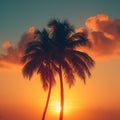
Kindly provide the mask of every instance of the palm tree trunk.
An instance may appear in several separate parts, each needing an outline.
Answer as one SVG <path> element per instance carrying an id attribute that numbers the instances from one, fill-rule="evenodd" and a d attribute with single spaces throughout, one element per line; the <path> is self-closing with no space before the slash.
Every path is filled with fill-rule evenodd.
<path id="1" fill-rule="evenodd" d="M 59 120 L 63 120 L 63 116 L 64 106 L 64 92 L 63 81 L 62 74 L 61 65 L 59 65 L 59 71 L 60 85 L 60 93 L 61 97 L 60 108 L 61 106 L 60 113 Z"/>
<path id="2" fill-rule="evenodd" d="M 51 86 L 51 81 L 50 79 L 49 89 L 47 99 L 45 108 L 43 113 L 42 120 L 45 120 L 46 113 L 48 106 L 50 98 L 52 85 Z"/>

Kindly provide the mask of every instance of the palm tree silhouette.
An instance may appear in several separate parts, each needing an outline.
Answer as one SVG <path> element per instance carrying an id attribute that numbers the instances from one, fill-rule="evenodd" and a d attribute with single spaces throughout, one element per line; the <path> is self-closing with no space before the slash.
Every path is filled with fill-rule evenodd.
<path id="1" fill-rule="evenodd" d="M 61 105 L 60 103 L 61 107 L 60 113 L 59 120 L 63 120 L 64 102 L 64 93 L 63 78 L 62 74 L 63 75 L 62 71 L 63 71 L 67 82 L 69 84 L 69 88 L 70 87 L 75 84 L 74 83 L 75 80 L 74 75 L 77 74 L 84 82 L 85 84 L 86 76 L 86 75 L 90 76 L 91 75 L 90 70 L 94 65 L 94 62 L 92 58 L 87 54 L 83 52 L 76 50 L 76 47 L 81 45 L 85 45 L 89 46 L 90 44 L 85 34 L 83 33 L 75 33 L 74 30 L 73 26 L 72 26 L 66 21 L 62 21 L 62 22 L 58 20 L 54 19 L 50 21 L 48 25 L 49 29 L 50 29 L 52 41 L 54 42 L 54 46 L 57 46 L 53 48 L 56 49 L 52 52 L 54 52 L 54 60 L 57 64 L 59 69 L 60 87 Z"/>
<path id="2" fill-rule="evenodd" d="M 25 52 L 23 57 L 22 58 L 22 63 L 24 64 L 23 71 L 23 76 L 27 78 L 31 79 L 32 76 L 35 71 L 38 74 L 40 74 L 42 83 L 43 85 L 44 90 L 46 90 L 49 86 L 49 89 L 46 104 L 45 108 L 43 113 L 42 120 L 46 119 L 45 118 L 46 113 L 49 102 L 51 91 L 52 86 L 55 84 L 55 76 L 54 78 L 56 71 L 57 73 L 58 68 L 57 67 L 52 60 L 52 55 L 51 57 L 53 50 L 52 52 L 52 48 L 53 48 L 49 38 L 48 32 L 45 29 L 41 32 L 38 30 L 35 31 L 35 34 L 34 41 L 30 42 L 27 44 Z"/>
<path id="3" fill-rule="evenodd" d="M 77 48 L 84 45 L 89 46 L 90 44 L 85 33 L 80 32 L 75 34 L 74 30 L 73 26 L 72 26 L 66 21 L 60 21 L 56 19 L 52 19 L 48 24 L 49 32 L 44 29 L 42 32 L 38 31 L 35 32 L 35 37 L 34 41 L 27 44 L 24 56 L 22 57 L 22 61 L 24 65 L 23 69 L 23 73 L 24 77 L 31 79 L 32 76 L 34 72 L 37 72 L 37 74 L 40 74 L 44 90 L 45 89 L 49 88 L 48 95 L 43 115 L 42 120 L 44 120 L 49 102 L 51 91 L 52 86 L 55 84 L 55 77 L 56 73 L 59 74 L 60 82 L 60 94 L 61 98 L 60 103 L 61 108 L 60 113 L 59 120 L 63 120 L 64 104 L 64 93 L 63 78 L 63 74 L 64 74 L 65 79 L 69 86 L 70 88 L 73 84 L 74 86 L 75 79 L 75 75 L 78 75 L 84 82 L 85 84 L 86 80 L 86 75 L 91 76 L 90 70 L 94 65 L 94 61 L 89 55 L 84 52 L 78 50 L 77 51 L 76 46 Z"/>

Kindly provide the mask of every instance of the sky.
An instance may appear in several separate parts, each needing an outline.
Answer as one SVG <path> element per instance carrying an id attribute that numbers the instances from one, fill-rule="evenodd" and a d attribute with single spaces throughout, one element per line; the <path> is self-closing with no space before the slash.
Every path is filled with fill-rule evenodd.
<path id="1" fill-rule="evenodd" d="M 68 87 L 66 83 L 64 83 L 65 93 L 65 103 L 64 120 L 74 120 L 72 119 L 80 120 L 120 120 L 120 78 L 119 74 L 120 68 L 120 18 L 119 14 L 120 8 L 120 0 L 106 0 L 102 1 L 98 0 L 51 0 L 52 1 L 44 0 L 20 0 L 22 1 L 14 0 L 0 0 L 0 63 L 0 120 L 37 120 L 41 119 L 45 103 L 47 92 L 43 90 L 41 84 L 39 76 L 34 75 L 30 82 L 22 76 L 22 66 L 18 64 L 25 45 L 28 41 L 27 37 L 23 39 L 21 36 L 26 33 L 30 40 L 32 38 L 32 34 L 35 28 L 42 30 L 43 28 L 47 28 L 47 24 L 49 20 L 53 18 L 57 18 L 61 20 L 67 19 L 75 28 L 77 32 L 85 32 L 92 43 L 92 47 L 90 49 L 86 48 L 81 48 L 86 52 L 95 60 L 96 64 L 92 72 L 91 78 L 87 78 L 87 82 L 85 86 L 82 81 L 78 78 L 77 78 L 74 86 L 70 89 Z M 53 120 L 58 119 L 59 114 L 57 110 L 59 103 L 59 80 L 56 84 L 52 91 L 50 102 L 47 113 L 46 120 L 54 119 Z"/>

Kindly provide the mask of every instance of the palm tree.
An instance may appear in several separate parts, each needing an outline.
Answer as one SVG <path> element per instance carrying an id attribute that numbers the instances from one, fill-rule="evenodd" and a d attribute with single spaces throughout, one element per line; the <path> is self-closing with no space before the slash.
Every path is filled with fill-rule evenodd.
<path id="1" fill-rule="evenodd" d="M 62 72 L 63 70 L 66 80 L 70 87 L 73 85 L 74 85 L 75 78 L 74 75 L 77 74 L 84 82 L 85 84 L 86 76 L 86 75 L 90 76 L 91 75 L 90 70 L 94 65 L 94 62 L 92 58 L 87 54 L 83 52 L 76 50 L 76 47 L 78 47 L 81 45 L 85 45 L 89 46 L 90 45 L 86 35 L 83 33 L 76 33 L 74 32 L 74 28 L 66 21 L 61 22 L 58 20 L 54 19 L 49 22 L 48 26 L 50 30 L 50 36 L 53 42 L 54 46 L 54 51 L 53 49 L 54 55 L 54 60 L 57 64 L 59 69 L 60 87 L 61 105 L 60 103 L 61 108 L 60 113 L 59 120 L 63 120 L 64 102 L 64 94 L 63 77 L 62 75 L 64 74 Z"/>
<path id="2" fill-rule="evenodd" d="M 43 113 L 42 120 L 46 119 L 45 118 L 46 113 L 49 102 L 51 91 L 52 86 L 55 84 L 55 74 L 58 69 L 57 67 L 52 60 L 52 58 L 51 53 L 53 52 L 52 49 L 53 48 L 49 38 L 48 32 L 45 29 L 41 32 L 38 30 L 35 31 L 35 34 L 34 41 L 28 43 L 25 50 L 24 56 L 22 58 L 22 63 L 24 64 L 23 71 L 22 70 L 24 77 L 31 79 L 32 76 L 34 72 L 35 72 L 40 75 L 44 90 L 46 90 L 49 86 L 49 89 L 46 104 L 45 108 Z"/>
<path id="3" fill-rule="evenodd" d="M 23 55 L 22 62 L 24 63 L 23 72 L 24 77 L 31 79 L 32 76 L 34 72 L 37 72 L 37 74 L 40 74 L 43 85 L 43 88 L 46 89 L 49 87 L 48 95 L 47 100 L 42 119 L 43 120 L 45 119 L 45 117 L 49 101 L 52 87 L 55 83 L 55 73 L 59 73 L 60 83 L 60 94 L 61 98 L 60 103 L 61 108 L 60 113 L 59 120 L 63 120 L 64 102 L 64 93 L 63 78 L 63 74 L 64 74 L 66 82 L 68 83 L 70 88 L 74 84 L 75 78 L 75 74 L 77 74 L 84 82 L 85 84 L 86 79 L 86 75 L 91 76 L 90 69 L 94 66 L 94 62 L 92 58 L 87 54 L 76 49 L 76 47 L 79 47 L 83 45 L 89 46 L 90 45 L 86 35 L 83 33 L 76 33 L 74 32 L 74 28 L 66 21 L 60 21 L 55 19 L 50 21 L 48 25 L 49 29 L 49 33 L 45 30 L 44 29 L 41 33 L 40 31 L 36 31 L 34 41 L 27 44 L 24 56 Z"/>

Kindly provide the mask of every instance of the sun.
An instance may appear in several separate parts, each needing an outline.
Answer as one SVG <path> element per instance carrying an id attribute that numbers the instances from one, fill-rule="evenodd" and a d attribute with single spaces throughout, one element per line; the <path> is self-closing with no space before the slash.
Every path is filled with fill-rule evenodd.
<path id="1" fill-rule="evenodd" d="M 58 112 L 59 114 L 61 109 L 60 102 L 58 101 L 54 101 L 51 105 L 51 111 L 53 111 L 53 112 L 58 114 Z M 68 113 L 70 111 L 69 107 L 65 102 L 64 107 L 64 113 Z"/>
<path id="2" fill-rule="evenodd" d="M 54 101 L 51 105 L 51 110 L 56 113 L 60 113 L 61 107 L 60 106 L 60 102 L 58 101 Z"/>
<path id="3" fill-rule="evenodd" d="M 54 103 L 54 110 L 57 112 L 55 113 L 59 113 L 61 109 L 60 103 L 57 101 Z"/>

